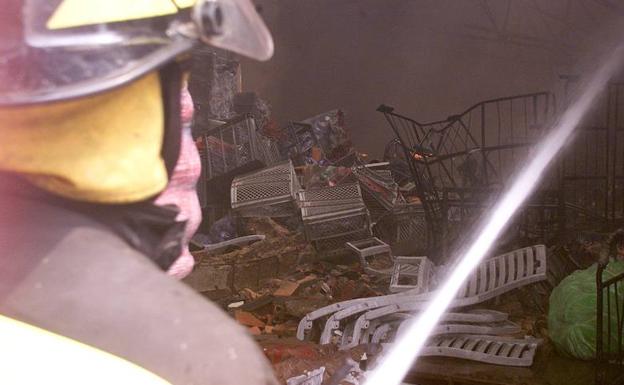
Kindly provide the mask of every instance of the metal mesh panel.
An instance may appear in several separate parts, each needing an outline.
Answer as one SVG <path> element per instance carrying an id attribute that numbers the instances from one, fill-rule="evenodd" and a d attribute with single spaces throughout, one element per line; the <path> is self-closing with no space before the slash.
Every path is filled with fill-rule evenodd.
<path id="1" fill-rule="evenodd" d="M 336 235 L 358 231 L 368 228 L 368 216 L 366 212 L 362 212 L 359 214 L 355 215 L 334 217 L 318 221 L 311 221 L 306 223 L 307 232 L 309 239 L 313 240 L 336 236 Z"/>
<path id="2" fill-rule="evenodd" d="M 317 189 L 313 189 L 300 192 L 300 200 L 311 205 L 318 204 L 336 204 L 331 201 L 339 201 L 354 200 L 361 201 L 361 192 L 358 184 L 345 184 L 327 188 Z"/>
<path id="3" fill-rule="evenodd" d="M 289 183 L 283 183 L 263 184 L 257 183 L 259 184 L 246 184 L 238 186 L 236 190 L 236 197 L 237 203 L 242 203 L 252 201 L 258 201 L 285 195 L 290 196 L 290 187 Z"/>
<path id="4" fill-rule="evenodd" d="M 427 230 L 424 215 L 416 218 L 410 218 L 402 221 L 398 221 L 396 239 L 398 242 L 410 240 L 416 240 L 420 241 L 424 245 L 426 245 L 426 238 Z"/>
<path id="5" fill-rule="evenodd" d="M 355 210 L 362 210 L 362 204 L 357 202 L 346 203 L 348 204 L 306 207 L 305 206 L 301 208 L 302 216 L 303 219 L 306 220 L 311 218 L 320 217 L 328 215 L 333 216 L 339 215 L 338 213 L 342 213 L 340 215 L 345 215 Z"/>
<path id="6" fill-rule="evenodd" d="M 336 237 L 313 241 L 313 244 L 317 252 L 327 255 L 345 253 L 349 251 L 345 246 L 346 242 L 354 241 L 370 237 L 370 232 L 365 230 L 361 231 Z"/>
<path id="7" fill-rule="evenodd" d="M 425 250 L 427 246 L 428 234 L 428 227 L 426 221 L 425 213 L 421 206 L 416 204 L 412 204 L 398 207 L 378 221 L 375 226 L 375 234 L 388 243 L 392 245 L 409 242 L 412 250 L 421 252 Z"/>
<path id="8" fill-rule="evenodd" d="M 371 235 L 369 214 L 362 200 L 359 184 L 349 184 L 320 189 L 301 191 L 299 195 L 302 215 L 307 238 L 314 243 L 317 250 L 327 251 L 334 250 L 345 250 L 345 242 L 366 238 Z"/>
<path id="9" fill-rule="evenodd" d="M 426 223 L 425 214 L 421 207 L 414 209 L 408 210 L 408 212 L 397 215 L 396 222 L 396 236 L 395 240 L 398 242 L 417 239 L 422 241 L 424 246 L 426 243 L 427 228 Z"/>
<path id="10" fill-rule="evenodd" d="M 372 222 L 374 223 L 384 216 L 387 215 L 388 211 L 383 205 L 378 202 L 379 201 L 365 189 L 362 189 L 362 197 L 365 204 L 370 213 Z"/>
<path id="11" fill-rule="evenodd" d="M 278 163 L 282 161 L 283 159 L 280 154 L 279 149 L 276 143 L 270 139 L 260 135 L 258 138 L 258 148 L 264 161 L 265 165 L 273 165 Z"/>
<path id="12" fill-rule="evenodd" d="M 202 136 L 202 158 L 205 171 L 204 179 L 209 180 L 256 161 L 265 164 L 270 164 L 267 159 L 272 159 L 276 156 L 270 151 L 267 143 L 261 145 L 256 130 L 255 122 L 252 117 L 243 116 L 231 120 L 218 127 L 212 129 Z M 264 142 L 269 139 L 263 139 Z"/>
<path id="13" fill-rule="evenodd" d="M 291 162 L 285 162 L 280 164 L 257 171 L 253 173 L 244 175 L 237 177 L 237 181 L 254 181 L 261 182 L 284 181 L 288 181 L 292 179 L 292 175 L 294 172 Z"/>
<path id="14" fill-rule="evenodd" d="M 289 161 L 282 164 L 250 174 L 235 178 L 232 184 L 231 190 L 232 208 L 236 210 L 240 215 L 247 216 L 286 216 L 293 215 L 296 207 L 295 200 L 296 192 L 299 187 L 293 166 Z"/>
<path id="15" fill-rule="evenodd" d="M 237 214 L 242 217 L 289 217 L 293 216 L 295 211 L 296 211 L 296 207 L 293 202 L 289 200 L 289 201 L 281 203 L 276 203 L 268 205 L 246 207 L 240 208 L 236 210 Z"/>

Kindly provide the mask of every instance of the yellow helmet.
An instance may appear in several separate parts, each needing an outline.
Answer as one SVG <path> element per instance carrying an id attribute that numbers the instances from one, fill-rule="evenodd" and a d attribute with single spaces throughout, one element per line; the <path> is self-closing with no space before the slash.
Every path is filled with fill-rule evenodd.
<path id="1" fill-rule="evenodd" d="M 0 147 L 0 170 L 19 173 L 40 187 L 69 198 L 100 203 L 124 203 L 142 200 L 159 193 L 167 184 L 167 172 L 173 169 L 179 149 L 179 95 L 184 62 L 190 50 L 200 41 L 260 60 L 267 60 L 273 53 L 272 37 L 249 0 L 6 0 L 0 14 L 0 133 L 5 144 Z"/>

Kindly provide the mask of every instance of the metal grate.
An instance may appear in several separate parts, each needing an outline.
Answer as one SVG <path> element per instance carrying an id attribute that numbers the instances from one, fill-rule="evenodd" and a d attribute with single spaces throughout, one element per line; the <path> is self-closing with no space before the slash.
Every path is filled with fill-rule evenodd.
<path id="1" fill-rule="evenodd" d="M 231 188 L 231 206 L 239 215 L 248 217 L 255 216 L 278 217 L 295 215 L 296 209 L 295 196 L 300 187 L 292 163 L 289 161 L 254 173 L 241 176 L 234 179 Z"/>
<path id="2" fill-rule="evenodd" d="M 421 204 L 415 203 L 411 203 L 397 206 L 385 216 L 381 217 L 375 225 L 374 231 L 377 236 L 392 246 L 396 246 L 401 244 L 403 249 L 407 248 L 410 253 L 424 253 L 427 248 L 429 236 L 429 228 L 426 222 L 426 216 Z"/>
<path id="3" fill-rule="evenodd" d="M 343 184 L 327 188 L 304 190 L 299 193 L 299 198 L 304 206 L 327 205 L 338 204 L 350 201 L 362 202 L 362 196 L 359 184 L 355 183 L 353 184 Z"/>
<path id="4" fill-rule="evenodd" d="M 378 201 L 375 197 L 364 188 L 362 188 L 362 197 L 365 204 L 368 209 L 371 216 L 371 221 L 374 223 L 378 222 L 381 218 L 385 217 L 388 213 L 387 208 L 380 203 Z"/>
<path id="5" fill-rule="evenodd" d="M 275 197 L 275 196 L 290 195 L 290 188 L 289 184 L 280 184 L 274 183 L 270 184 L 259 183 L 251 185 L 253 184 L 240 185 L 237 189 L 237 194 L 236 198 L 239 203 L 260 200 Z"/>
<path id="6" fill-rule="evenodd" d="M 402 221 L 398 221 L 397 228 L 396 240 L 399 242 L 408 240 L 412 240 L 418 238 L 421 244 L 426 245 L 426 238 L 427 230 L 424 217 L 424 213 L 422 217 L 410 218 Z"/>
<path id="7" fill-rule="evenodd" d="M 362 200 L 359 184 L 353 183 L 319 189 L 303 190 L 298 193 L 305 233 L 308 240 L 312 241 L 317 251 L 325 253 L 330 251 L 336 253 L 346 251 L 345 242 L 371 237 L 369 214 Z"/>
<path id="8" fill-rule="evenodd" d="M 307 207 L 305 206 L 301 208 L 302 216 L 305 219 L 313 217 L 317 217 L 325 215 L 336 215 L 339 211 L 344 213 L 355 210 L 362 210 L 361 204 L 356 202 L 349 202 L 349 203 L 338 205 L 326 205 Z M 303 206 L 304 201 L 300 204 Z"/>
<path id="9" fill-rule="evenodd" d="M 369 274 L 378 275 L 390 275 L 393 267 L 381 268 L 371 265 L 380 259 L 393 262 L 394 260 L 391 254 L 391 247 L 376 237 L 369 238 L 346 243 L 346 246 L 358 255 L 363 270 Z"/>
<path id="10" fill-rule="evenodd" d="M 229 172 L 255 160 L 262 162 L 263 160 L 257 148 L 256 128 L 253 118 L 246 116 L 242 116 L 231 120 L 211 130 L 202 136 L 204 148 L 204 153 L 206 176 L 207 180 L 209 180 Z"/>
<path id="11" fill-rule="evenodd" d="M 263 159 L 266 165 L 273 165 L 284 161 L 284 158 L 281 156 L 278 145 L 272 140 L 262 135 L 258 135 L 258 148 Z"/>
<path id="12" fill-rule="evenodd" d="M 292 177 L 291 172 L 293 168 L 291 162 L 284 162 L 252 173 L 236 177 L 238 181 L 258 181 L 262 182 L 283 181 L 289 181 Z"/>
<path id="13" fill-rule="evenodd" d="M 368 215 L 364 208 L 360 208 L 359 210 L 345 214 L 340 213 L 340 215 L 330 217 L 323 219 L 312 221 L 308 220 L 307 233 L 309 239 L 314 240 L 327 238 L 367 229 L 369 225 Z"/>

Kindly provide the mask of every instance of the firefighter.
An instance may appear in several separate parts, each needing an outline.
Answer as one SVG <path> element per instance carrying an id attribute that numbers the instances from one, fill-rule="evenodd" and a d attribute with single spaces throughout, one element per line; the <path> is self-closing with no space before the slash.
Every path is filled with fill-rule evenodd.
<path id="1" fill-rule="evenodd" d="M 165 187 L 178 158 L 180 143 L 180 89 L 190 50 L 200 41 L 261 60 L 270 58 L 273 48 L 270 34 L 248 0 L 5 0 L 0 10 L 0 240 L 0 384 L 148 384 L 272 384 L 276 381 L 263 355 L 247 333 L 218 308 L 164 272 L 180 254 L 185 223 L 176 221 L 178 210 L 172 205 L 155 205 L 155 198 Z"/>

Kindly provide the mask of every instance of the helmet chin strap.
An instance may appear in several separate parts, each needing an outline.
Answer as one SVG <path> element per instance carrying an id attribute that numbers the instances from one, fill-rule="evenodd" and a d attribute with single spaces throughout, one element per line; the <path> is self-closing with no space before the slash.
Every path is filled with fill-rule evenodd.
<path id="1" fill-rule="evenodd" d="M 169 178 L 171 177 L 179 157 L 181 144 L 181 130 L 182 126 L 181 119 L 181 114 L 180 97 L 183 80 L 183 63 L 175 61 L 160 70 L 162 93 L 165 114 L 164 119 L 165 124 L 164 131 L 163 144 L 161 152 Z"/>

